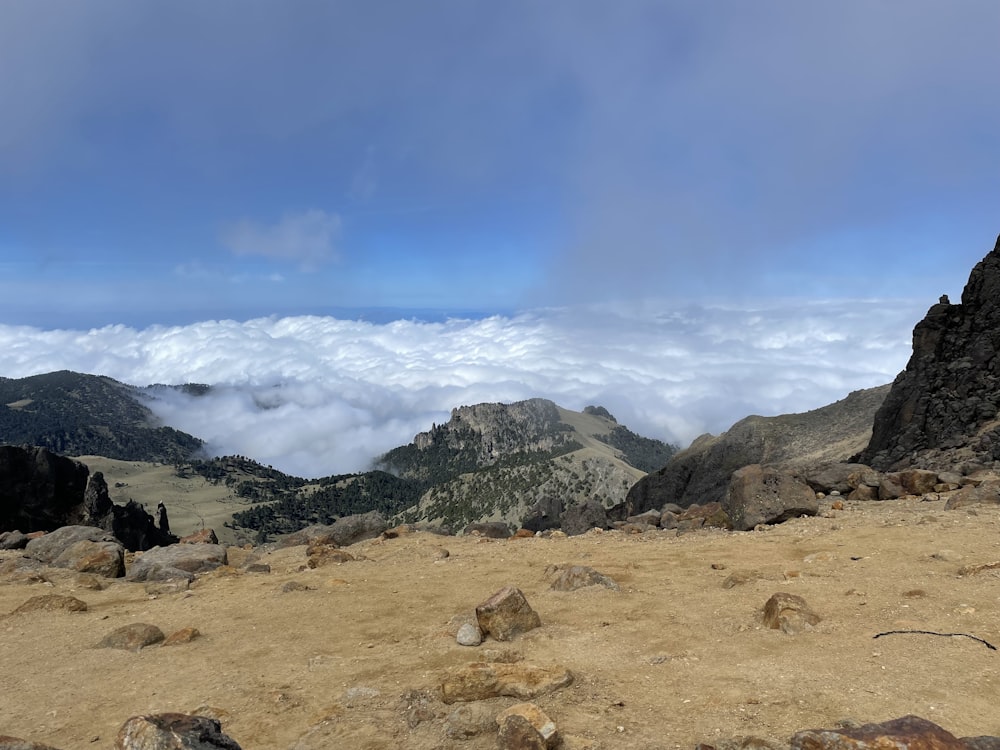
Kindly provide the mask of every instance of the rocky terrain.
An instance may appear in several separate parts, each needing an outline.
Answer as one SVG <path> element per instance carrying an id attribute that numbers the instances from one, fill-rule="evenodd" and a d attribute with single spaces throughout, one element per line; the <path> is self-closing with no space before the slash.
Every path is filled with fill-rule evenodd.
<path id="1" fill-rule="evenodd" d="M 1000 505 L 947 506 L 935 495 L 881 502 L 820 499 L 820 514 L 749 532 L 652 530 L 641 533 L 613 531 L 494 540 L 479 536 L 445 537 L 403 529 L 336 548 L 331 540 L 288 547 L 222 548 L 205 571 L 169 582 L 106 577 L 33 562 L 17 549 L 0 553 L 0 663 L 5 674 L 0 732 L 63 749 L 111 746 L 129 717 L 172 712 L 214 718 L 239 747 L 300 750 L 336 747 L 473 750 L 498 747 L 500 713 L 527 700 L 548 715 L 565 750 L 693 748 L 697 746 L 784 748 L 799 730 L 881 722 L 915 713 L 960 737 L 1000 734 L 994 699 L 1000 682 L 997 582 L 1000 571 Z M 521 590 L 541 625 L 503 640 L 488 634 L 479 647 L 458 644 L 460 626 L 477 623 L 476 608 L 507 585 Z M 577 576 L 578 590 L 552 588 L 572 566 L 586 566 L 604 577 Z M 765 605 L 776 593 L 782 596 L 775 630 L 764 622 Z M 149 552 L 126 560 L 130 573 Z"/>

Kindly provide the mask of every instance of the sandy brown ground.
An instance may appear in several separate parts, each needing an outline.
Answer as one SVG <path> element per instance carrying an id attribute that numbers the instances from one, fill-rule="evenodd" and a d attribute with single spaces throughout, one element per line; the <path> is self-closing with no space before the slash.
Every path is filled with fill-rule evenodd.
<path id="1" fill-rule="evenodd" d="M 970 633 L 1000 646 L 1000 582 L 997 571 L 959 577 L 960 566 L 1000 561 L 1000 508 L 944 511 L 940 502 L 901 501 L 863 505 L 750 533 L 696 532 L 677 537 L 667 531 L 628 537 L 611 532 L 572 538 L 497 541 L 424 535 L 360 543 L 349 550 L 368 559 L 305 571 L 303 547 L 264 554 L 270 575 L 225 571 L 204 577 L 187 593 L 150 596 L 141 584 L 113 583 L 100 592 L 76 587 L 72 575 L 53 576 L 54 585 L 0 582 L 0 613 L 10 612 L 31 596 L 52 591 L 76 595 L 90 604 L 85 613 L 37 612 L 0 618 L 0 731 L 64 748 L 111 747 L 116 730 L 130 716 L 147 711 L 213 712 L 243 748 L 494 748 L 495 737 L 484 735 L 465 742 L 446 738 L 444 717 L 456 707 L 433 702 L 439 718 L 409 728 L 399 696 L 414 689 L 435 694 L 447 669 L 479 659 L 486 649 L 511 648 L 530 663 L 567 666 L 577 677 L 570 687 L 535 701 L 556 721 L 568 748 L 686 748 L 743 734 L 786 740 L 799 728 L 829 727 L 845 717 L 868 723 L 916 713 L 960 736 L 1000 734 L 1000 654 L 969 638 L 905 634 L 872 639 L 879 632 L 904 629 Z M 477 649 L 458 646 L 447 625 L 506 584 L 520 586 L 544 625 L 506 645 L 488 641 Z M 138 653 L 91 648 L 107 632 L 133 621 L 153 623 L 168 633 L 192 625 L 204 635 L 187 645 L 148 648 Z M 824 618 L 814 630 L 796 635 L 761 628 L 758 617 L 765 600 L 776 591 L 800 594 Z M 586 564 L 619 580 L 621 593 L 597 588 L 568 593 L 551 592 L 545 567 L 559 563 Z M 764 577 L 727 590 L 722 583 L 733 572 L 755 570 Z M 280 594 L 281 584 L 295 579 L 314 589 Z M 351 697 L 350 688 L 373 688 L 374 697 Z M 504 698 L 489 701 L 497 712 L 516 701 Z"/>

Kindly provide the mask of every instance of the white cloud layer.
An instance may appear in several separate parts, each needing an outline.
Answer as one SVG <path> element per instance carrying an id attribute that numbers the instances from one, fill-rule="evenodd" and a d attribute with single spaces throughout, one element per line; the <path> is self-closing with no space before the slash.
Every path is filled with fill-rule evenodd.
<path id="1" fill-rule="evenodd" d="M 364 470 L 375 456 L 412 440 L 416 433 L 448 419 L 450 410 L 459 405 L 546 397 L 570 409 L 603 404 L 624 424 L 641 434 L 684 444 L 705 431 L 718 433 L 750 413 L 769 415 L 802 411 L 828 404 L 855 390 L 890 382 L 909 358 L 911 328 L 923 314 L 923 304 L 905 300 L 773 303 L 755 308 L 697 307 L 674 309 L 651 305 L 549 309 L 507 317 L 433 323 L 402 320 L 381 324 L 321 317 L 261 318 L 244 322 L 208 321 L 181 327 L 154 327 L 138 330 L 120 325 L 82 331 L 0 326 L 0 373 L 11 378 L 65 369 L 108 376 L 134 385 L 200 383 L 216 386 L 209 397 L 196 398 L 162 390 L 152 408 L 166 423 L 207 440 L 213 454 L 241 453 L 293 474 L 310 477 Z"/>

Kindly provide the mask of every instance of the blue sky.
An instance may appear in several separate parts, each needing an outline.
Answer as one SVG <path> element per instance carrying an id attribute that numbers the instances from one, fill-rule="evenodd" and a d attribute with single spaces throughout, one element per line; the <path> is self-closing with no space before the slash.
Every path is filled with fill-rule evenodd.
<path id="1" fill-rule="evenodd" d="M 236 389 L 215 427 L 197 422 L 199 407 L 171 408 L 178 426 L 217 431 L 220 450 L 259 427 L 255 389 L 281 389 L 288 440 L 259 448 L 291 468 L 360 466 L 361 453 L 399 445 L 459 404 L 548 395 L 575 409 L 603 399 L 623 421 L 656 437 L 685 442 L 703 430 L 719 431 L 749 412 L 776 413 L 820 406 L 856 388 L 888 382 L 907 361 L 910 328 L 942 292 L 957 298 L 972 266 L 990 250 L 1000 229 L 1000 113 L 995 54 L 1000 5 L 993 0 L 844 0 L 840 2 L 606 0 L 399 2 L 135 2 L 131 0 L 13 0 L 0 6 L 0 375 L 16 376 L 69 367 L 141 384 L 192 379 Z M 310 408 L 345 436 L 309 450 L 295 434 Z"/>
<path id="2" fill-rule="evenodd" d="M 205 319 L 376 307 L 493 312 L 586 301 L 654 297 L 673 299 L 871 296 L 952 293 L 997 234 L 999 109 L 992 52 L 1000 11 L 996 2 L 644 2 L 311 2 L 134 3 L 128 0 L 52 1 L 0 5 L 0 251 L 3 319 L 33 326 L 180 323 Z"/>

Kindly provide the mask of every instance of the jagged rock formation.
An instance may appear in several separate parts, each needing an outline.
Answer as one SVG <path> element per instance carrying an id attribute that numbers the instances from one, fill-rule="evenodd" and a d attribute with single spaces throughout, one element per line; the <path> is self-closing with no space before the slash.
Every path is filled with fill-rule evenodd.
<path id="1" fill-rule="evenodd" d="M 946 296 L 933 306 L 913 330 L 913 353 L 905 369 L 896 379 L 888 396 L 876 415 L 870 443 L 857 459 L 880 469 L 899 468 L 910 465 L 941 469 L 970 462 L 989 466 L 1000 459 L 1000 421 L 998 414 L 1000 395 L 1000 242 L 999 237 L 996 246 L 972 271 L 959 304 L 951 304 Z"/>
<path id="2" fill-rule="evenodd" d="M 590 406 L 583 412 L 568 411 L 545 399 L 532 399 L 511 404 L 490 403 L 454 408 L 450 421 L 417 435 L 412 444 L 392 450 L 380 459 L 380 466 L 408 480 L 425 482 L 427 487 L 418 504 L 402 515 L 402 520 L 442 522 L 457 529 L 474 522 L 498 521 L 519 523 L 528 516 L 532 528 L 551 528 L 561 525 L 563 511 L 588 501 L 607 508 L 620 503 L 628 490 L 649 464 L 662 465 L 675 450 L 668 444 L 636 435 L 623 426 L 603 407 Z"/>
<path id="3" fill-rule="evenodd" d="M 143 550 L 176 542 L 178 538 L 155 527 L 152 516 L 137 503 L 130 501 L 124 506 L 114 504 L 110 499 L 106 482 L 101 471 L 91 474 L 85 464 L 38 447 L 7 446 L 0 446 L 0 532 L 17 530 L 26 533 L 37 531 L 52 531 L 66 526 L 83 525 L 96 527 L 112 534 L 130 551 Z"/>
<path id="4" fill-rule="evenodd" d="M 838 402 L 804 413 L 771 417 L 749 416 L 719 436 L 704 435 L 695 440 L 690 447 L 676 454 L 664 468 L 641 479 L 629 490 L 625 503 L 626 514 L 632 515 L 673 503 L 682 507 L 724 501 L 731 476 L 737 470 L 753 464 L 762 464 L 803 471 L 845 460 L 868 442 L 874 415 L 890 390 L 888 385 L 854 392 Z"/>
<path id="5" fill-rule="evenodd" d="M 53 453 L 43 448 L 35 447 L 23 448 L 4 444 L 0 449 L 0 531 L 18 530 L 25 533 L 37 531 L 50 531 L 65 525 L 82 523 L 85 517 L 84 496 L 90 470 L 82 463 Z"/>

